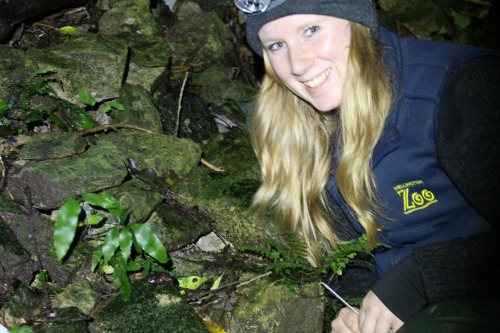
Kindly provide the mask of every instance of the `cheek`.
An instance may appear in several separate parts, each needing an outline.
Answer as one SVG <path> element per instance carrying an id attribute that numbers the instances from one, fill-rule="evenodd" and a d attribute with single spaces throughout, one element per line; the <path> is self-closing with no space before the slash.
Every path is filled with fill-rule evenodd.
<path id="1" fill-rule="evenodd" d="M 342 59 L 344 51 L 343 50 L 344 46 L 336 39 L 325 39 L 323 42 L 319 43 L 318 48 L 317 46 L 318 51 L 318 55 L 322 58 L 326 60 L 334 61 L 337 60 Z"/>
<path id="2" fill-rule="evenodd" d="M 286 80 L 287 77 L 290 73 L 290 69 L 285 59 L 277 58 L 275 59 L 270 60 L 270 64 L 273 70 L 277 77 L 283 81 Z"/>

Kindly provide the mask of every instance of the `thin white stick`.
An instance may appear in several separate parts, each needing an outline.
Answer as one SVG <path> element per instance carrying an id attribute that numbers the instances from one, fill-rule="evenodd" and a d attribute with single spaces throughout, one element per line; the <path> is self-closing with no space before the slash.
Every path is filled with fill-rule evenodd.
<path id="1" fill-rule="evenodd" d="M 178 137 L 180 125 L 180 115 L 182 106 L 182 102 L 183 94 L 187 80 L 189 73 L 189 71 L 187 71 L 184 78 L 180 93 L 178 103 L 177 117 L 175 130 L 174 132 L 176 137 Z"/>
<path id="2" fill-rule="evenodd" d="M 359 315 L 359 310 L 355 308 L 349 304 L 338 294 L 325 283 L 323 282 L 321 282 L 322 285 L 339 300 L 352 311 Z"/>

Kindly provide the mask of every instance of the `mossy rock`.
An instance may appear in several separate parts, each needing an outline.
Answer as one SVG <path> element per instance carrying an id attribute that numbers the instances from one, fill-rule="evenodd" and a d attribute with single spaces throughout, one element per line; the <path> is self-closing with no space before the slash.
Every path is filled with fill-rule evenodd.
<path id="1" fill-rule="evenodd" d="M 89 326 L 90 333 L 125 333 L 148 332 L 190 333 L 207 332 L 201 320 L 190 305 L 186 301 L 181 298 L 179 291 L 171 283 L 159 284 L 149 284 L 143 281 L 140 281 L 133 284 L 131 297 L 129 301 L 125 302 L 120 298 L 116 298 L 108 303 Z"/>

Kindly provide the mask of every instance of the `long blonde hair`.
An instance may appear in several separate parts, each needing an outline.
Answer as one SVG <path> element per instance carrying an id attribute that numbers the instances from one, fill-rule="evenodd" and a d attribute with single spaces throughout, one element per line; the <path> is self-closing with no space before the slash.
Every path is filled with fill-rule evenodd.
<path id="1" fill-rule="evenodd" d="M 288 231 L 292 231 L 301 236 L 308 249 L 308 260 L 314 265 L 318 265 L 322 248 L 336 247 L 341 241 L 334 232 L 325 187 L 330 175 L 331 161 L 334 150 L 333 133 L 339 131 L 341 154 L 336 176 L 338 187 L 351 210 L 367 232 L 370 248 L 375 243 L 377 230 L 375 215 L 380 212 L 376 187 L 371 167 L 372 152 L 381 135 L 392 99 L 392 89 L 382 61 L 382 49 L 367 27 L 350 22 L 351 36 L 347 78 L 344 84 L 341 107 L 329 115 L 315 110 L 312 106 L 289 91 L 274 73 L 264 52 L 266 71 L 256 103 L 252 124 L 252 140 L 262 173 L 262 183 L 254 198 L 253 204 L 263 217 L 271 206 Z"/>

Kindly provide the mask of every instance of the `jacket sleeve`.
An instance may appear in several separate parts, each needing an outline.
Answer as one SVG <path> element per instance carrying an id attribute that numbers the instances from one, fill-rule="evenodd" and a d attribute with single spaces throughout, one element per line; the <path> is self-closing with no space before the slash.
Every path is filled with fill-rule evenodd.
<path id="1" fill-rule="evenodd" d="M 447 174 L 461 192 L 478 211 L 492 223 L 499 223 L 496 208 L 500 199 L 500 89 L 500 56 L 480 56 L 472 59 L 456 68 L 449 77 L 443 92 L 438 119 L 437 146 L 438 163 Z"/>
<path id="2" fill-rule="evenodd" d="M 457 67 L 450 76 L 445 86 L 438 118 L 437 149 L 439 165 L 449 176 L 467 200 L 497 229 L 499 218 L 495 209 L 500 199 L 500 56 L 482 56 L 473 59 Z M 461 296 L 479 296 L 500 298 L 500 284 L 496 281 L 495 266 L 500 256 L 500 249 L 497 230 L 490 233 L 482 233 L 468 239 L 459 239 L 430 245 L 416 249 L 413 254 L 397 265 L 392 270 L 376 283 L 372 290 L 391 311 L 402 320 L 406 321 L 428 304 L 446 297 Z"/>

